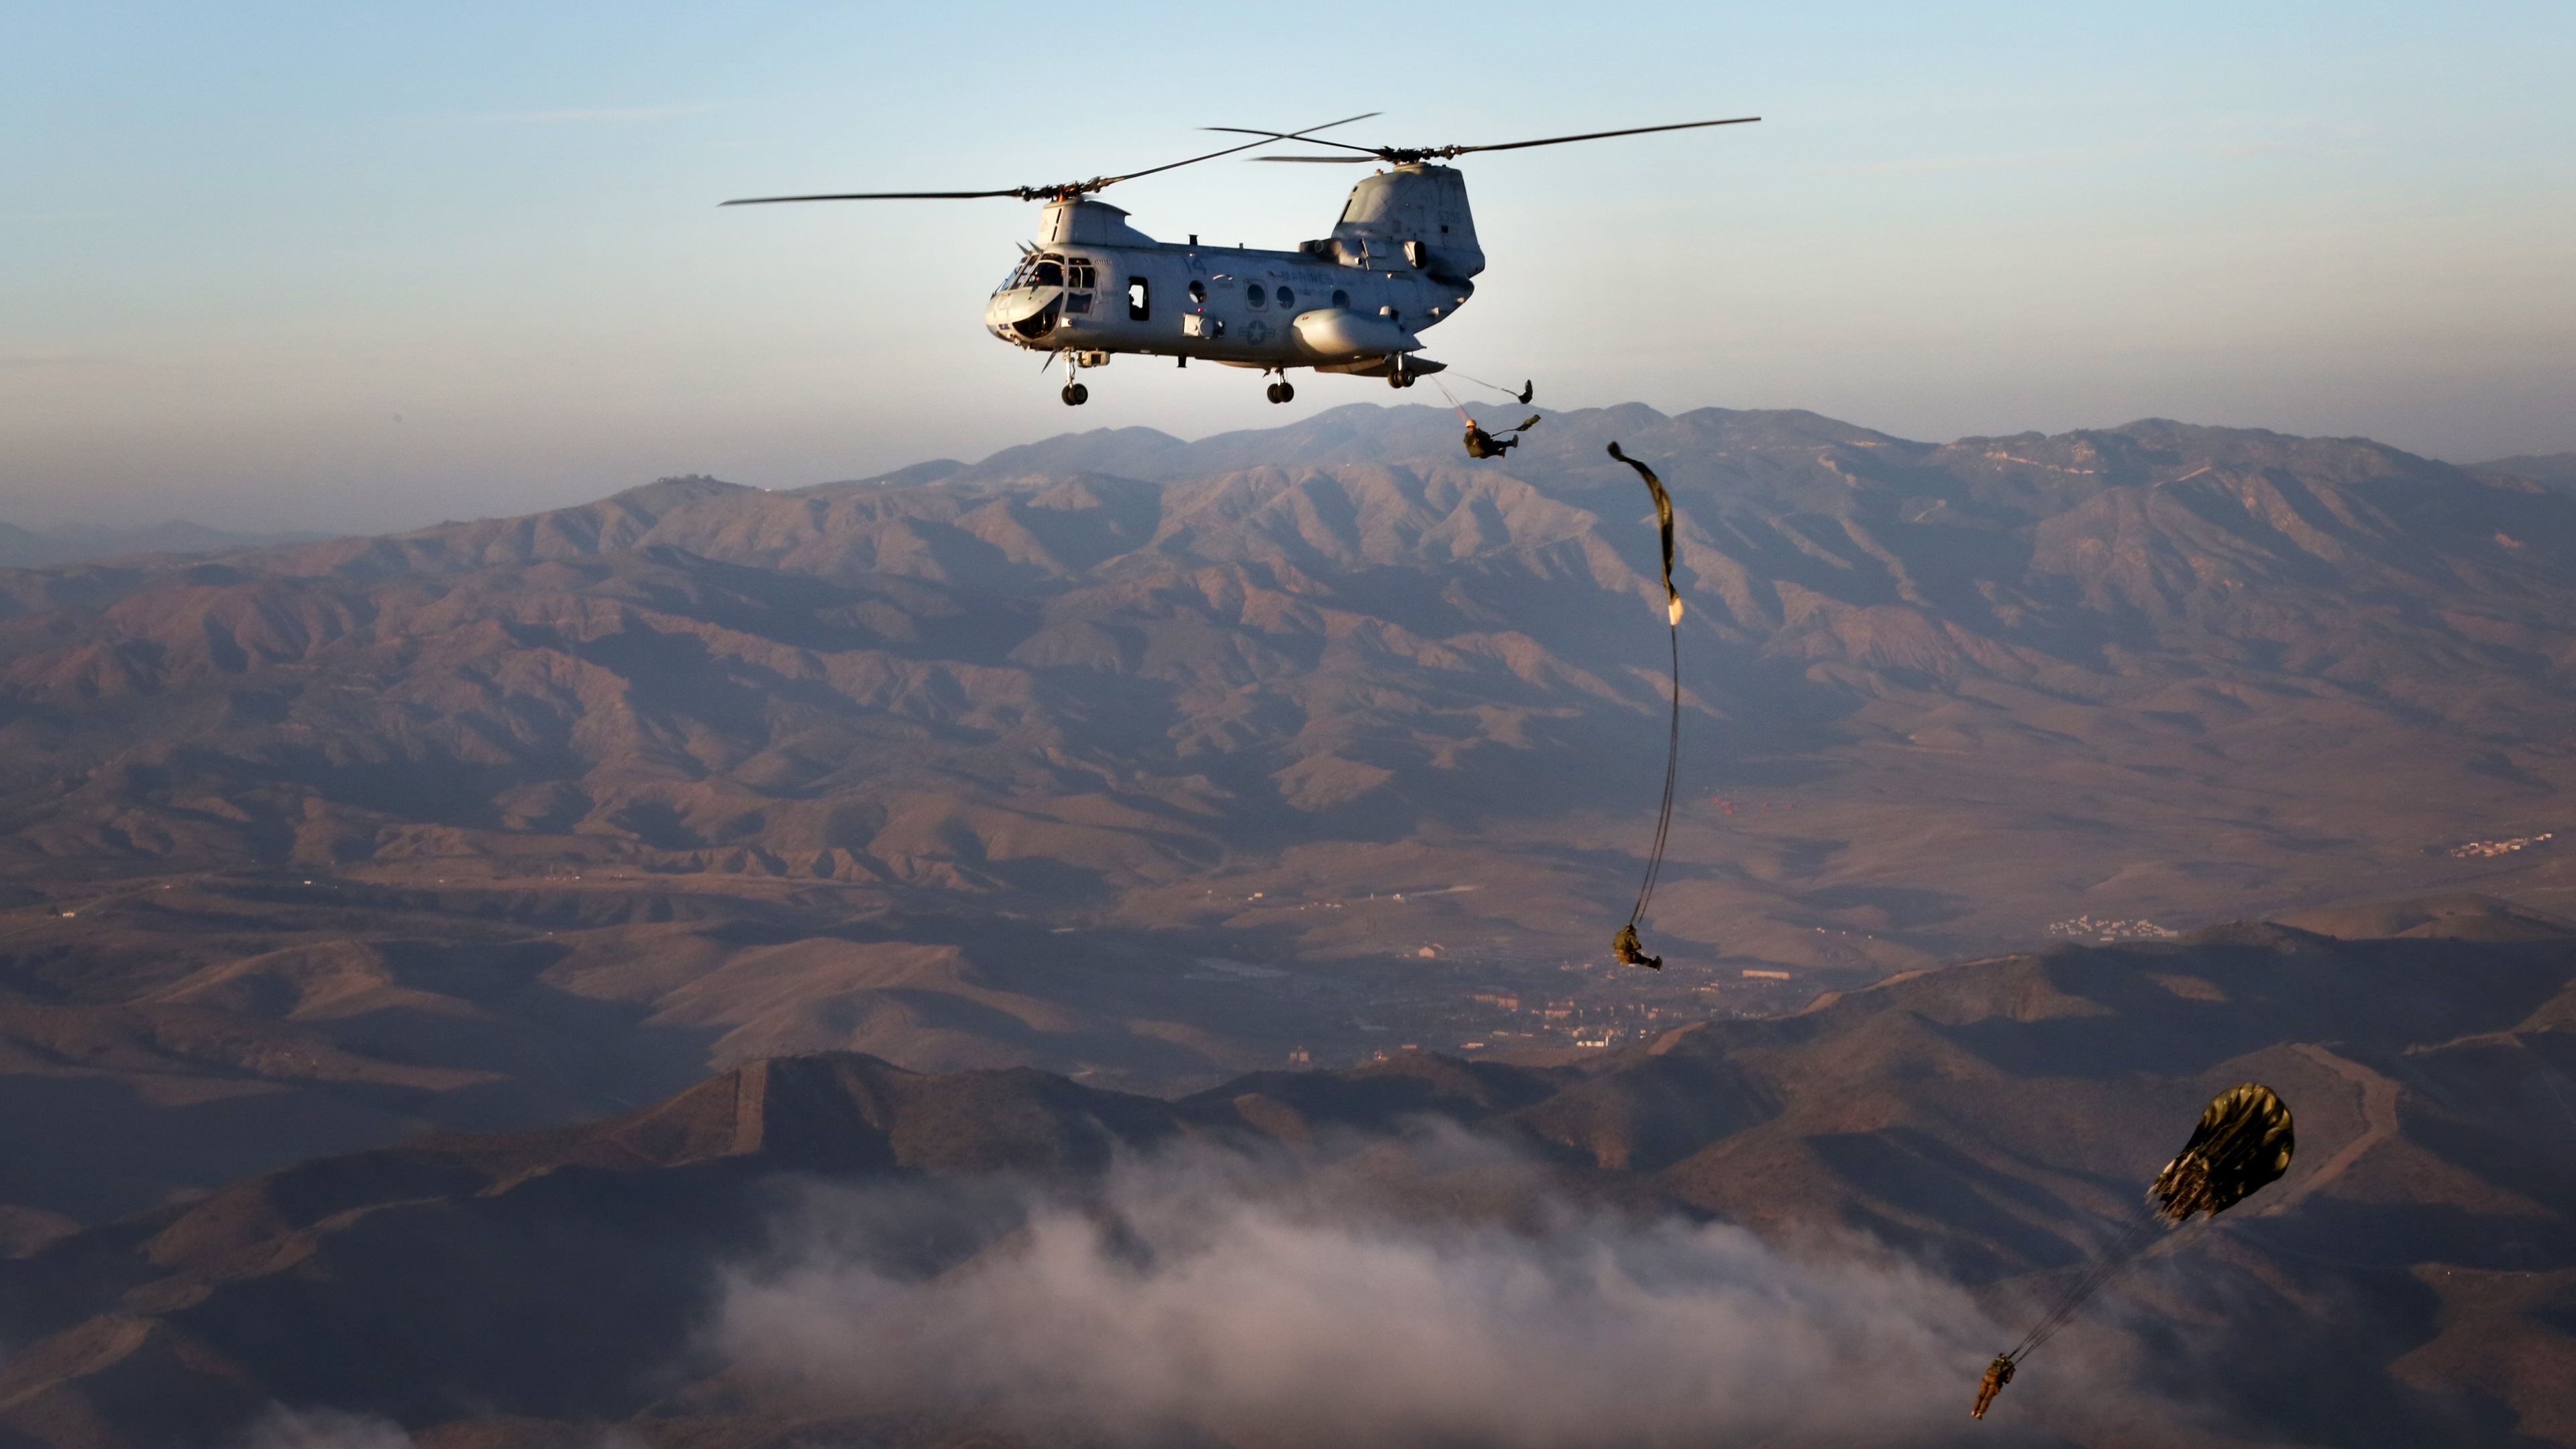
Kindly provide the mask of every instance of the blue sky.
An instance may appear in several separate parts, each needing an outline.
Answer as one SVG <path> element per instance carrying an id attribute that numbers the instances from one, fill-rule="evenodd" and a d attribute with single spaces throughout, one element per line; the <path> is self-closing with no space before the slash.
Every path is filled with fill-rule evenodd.
<path id="1" fill-rule="evenodd" d="M 1374 108 L 1353 139 L 1432 145 L 1758 112 L 1762 125 L 1466 159 L 1489 268 L 1475 302 L 1431 335 L 1431 354 L 1481 376 L 1537 377 L 1544 402 L 1807 407 L 1918 438 L 2109 424 L 2144 415 L 2374 437 L 2455 461 L 2576 446 L 2576 5 L 1497 5 L 1340 18 L 1308 7 L 947 5 L 25 5 L 0 9 L 0 519 L 31 525 L 187 516 L 242 527 L 384 528 L 575 501 L 673 471 L 788 487 L 990 449 L 1075 426 L 1146 425 L 1190 436 L 1393 395 L 1359 380 L 1318 379 L 1274 409 L 1252 373 L 1119 362 L 1074 414 L 1030 361 L 980 332 L 980 304 L 1037 212 L 1015 201 L 715 209 L 724 197 L 816 189 L 1009 186 L 1146 166 L 1203 148 L 1199 125 L 1295 126 Z M 1149 233 L 1283 246 L 1328 229 L 1349 174 L 1220 160 L 1110 192 Z"/>

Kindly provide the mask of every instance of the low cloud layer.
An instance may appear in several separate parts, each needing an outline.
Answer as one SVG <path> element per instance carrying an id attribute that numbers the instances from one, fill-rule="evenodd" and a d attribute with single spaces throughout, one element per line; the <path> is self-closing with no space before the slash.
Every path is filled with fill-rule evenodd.
<path id="1" fill-rule="evenodd" d="M 1956 1286 L 1856 1245 L 1790 1256 L 1733 1227 L 1626 1219 L 1560 1205 L 1539 1212 L 1536 1227 L 1459 1226 L 1269 1189 L 1203 1154 L 1120 1168 L 1104 1196 L 1079 1203 L 1037 1196 L 1017 1205 L 1021 1224 L 983 1252 L 930 1277 L 886 1267 L 897 1241 L 942 1214 L 882 1193 L 825 1193 L 811 1200 L 790 1255 L 730 1282 L 718 1337 L 721 1350 L 799 1376 L 855 1407 L 893 1412 L 962 1405 L 1021 1429 L 1135 1440 L 1203 1434 L 1237 1444 L 1430 1442 L 1496 1445 L 1923 1442 L 1929 1429 L 1953 1430 L 1998 1331 Z"/>
<path id="2" fill-rule="evenodd" d="M 235 1449 L 412 1449 L 415 1440 L 398 1425 L 381 1417 L 348 1413 L 326 1407 L 273 1405 L 234 1438 Z"/>

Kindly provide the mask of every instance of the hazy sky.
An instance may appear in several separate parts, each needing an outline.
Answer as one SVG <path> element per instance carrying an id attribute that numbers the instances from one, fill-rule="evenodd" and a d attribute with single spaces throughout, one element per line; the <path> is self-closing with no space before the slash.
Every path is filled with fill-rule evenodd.
<path id="1" fill-rule="evenodd" d="M 1074 413 L 1033 361 L 981 332 L 980 307 L 1038 213 L 1012 200 L 716 209 L 724 197 L 807 190 L 1001 187 L 1133 169 L 1204 149 L 1203 124 L 1295 127 L 1374 108 L 1350 139 L 1438 145 L 1758 112 L 1758 125 L 1464 159 L 1490 265 L 1474 303 L 1430 335 L 1430 354 L 1483 377 L 1538 378 L 1543 403 L 1811 408 L 1917 438 L 2110 424 L 2145 415 L 2375 437 L 2455 461 L 2576 446 L 2576 4 L 1550 4 L 1336 11 L 1277 5 L 144 5 L 24 0 L 0 9 L 0 519 L 32 526 L 187 516 L 218 525 L 376 529 L 574 501 L 675 471 L 788 487 L 993 448 L 1072 427 L 1142 424 L 1189 436 L 1395 396 L 1376 382 L 1315 378 L 1288 407 L 1266 405 L 1257 373 L 1120 360 Z M 1226 159 L 1112 190 L 1148 233 L 1284 246 L 1329 230 L 1351 173 Z"/>

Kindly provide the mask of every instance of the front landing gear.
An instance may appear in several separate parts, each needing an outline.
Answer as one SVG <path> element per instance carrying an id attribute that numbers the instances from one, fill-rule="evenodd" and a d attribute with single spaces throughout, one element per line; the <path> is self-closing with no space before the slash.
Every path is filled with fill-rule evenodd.
<path id="1" fill-rule="evenodd" d="M 1087 402 L 1090 394 L 1087 386 L 1077 380 L 1079 370 L 1107 365 L 1111 354 L 1100 350 L 1080 351 L 1067 350 L 1058 354 L 1064 365 L 1066 379 L 1059 395 L 1066 406 L 1080 406 Z"/>
<path id="2" fill-rule="evenodd" d="M 1266 390 L 1267 400 L 1274 404 L 1283 404 L 1294 400 L 1295 393 L 1294 386 L 1283 378 L 1269 385 Z"/>

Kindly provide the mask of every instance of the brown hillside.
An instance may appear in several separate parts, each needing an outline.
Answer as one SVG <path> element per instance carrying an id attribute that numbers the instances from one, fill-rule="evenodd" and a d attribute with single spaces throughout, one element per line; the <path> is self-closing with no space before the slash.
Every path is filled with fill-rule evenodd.
<path id="1" fill-rule="evenodd" d="M 931 1071 L 1027 1066 L 1172 1093 L 1299 1061 L 1351 1065 L 1412 1045 L 1520 1061 L 1577 1061 L 1706 1016 L 1772 1015 L 1894 973 L 2061 940 L 2139 939 L 2359 897 L 2475 892 L 2516 903 L 2472 931 L 2509 935 L 2563 912 L 2576 495 L 2371 444 L 2151 421 L 2063 435 L 1916 443 L 1806 413 L 1619 408 L 1552 415 L 1507 462 L 1470 463 L 1439 410 L 1342 408 L 1282 429 L 1184 442 L 1141 430 L 1069 436 L 960 464 L 785 494 L 674 478 L 583 507 L 387 536 L 0 574 L 0 1215 L 94 1221 L 283 1162 L 440 1129 L 487 1131 L 618 1113 L 748 1059 L 852 1049 Z M 1646 936 L 1673 965 L 1652 979 L 1605 969 L 1652 820 L 1665 665 L 1643 492 L 1602 450 L 1612 437 L 1662 469 L 1680 508 L 1687 718 L 1673 854 Z M 1612 1154 L 1657 1161 L 1698 1118 L 1679 1108 Z"/>
<path id="2" fill-rule="evenodd" d="M 302 1165 L 66 1239 L 1 1267 L 16 1349 L 0 1379 L 0 1427 L 59 1449 L 213 1441 L 270 1400 L 383 1415 L 437 1443 L 533 1443 L 611 1421 L 649 1445 L 749 1445 L 792 1432 L 908 1446 L 979 1430 L 973 1403 L 904 1406 L 716 1353 L 696 1334 L 726 1263 L 757 1259 L 797 1219 L 789 1179 L 918 1185 L 919 1210 L 884 1207 L 865 1249 L 924 1273 L 959 1273 L 1021 1241 L 1009 1181 L 1080 1195 L 1115 1159 L 1187 1140 L 1291 1152 L 1295 1175 L 1265 1179 L 1321 1212 L 1457 1222 L 1518 1221 L 1550 1200 L 1591 1199 L 1637 1216 L 1714 1215 L 1796 1244 L 1834 1227 L 1870 1236 L 1976 1288 L 1999 1323 L 2014 1324 L 2112 1229 L 2214 1090 L 2247 1078 L 2275 1085 L 2299 1114 L 2292 1172 L 2095 1309 L 2027 1366 L 1994 1433 L 2020 1443 L 2529 1444 L 2570 1442 L 2557 1390 L 2576 1361 L 2567 1291 L 2576 1281 L 2576 1122 L 2553 1093 L 2571 1064 L 2576 932 L 2505 941 L 2402 935 L 2349 941 L 2279 926 L 2229 926 L 2174 943 L 2054 948 L 1847 992 L 1792 1016 L 1689 1026 L 1576 1071 L 1545 1072 L 1415 1054 L 1351 1072 L 1258 1074 L 1171 1104 L 1021 1071 L 924 1076 L 851 1054 L 762 1061 L 596 1125 L 490 1137 L 449 1136 Z M 1892 1442 L 1946 1442 L 1959 1406 L 1942 1400 Z M 1466 1153 L 1430 1124 L 1445 1118 L 1493 1146 Z"/>

